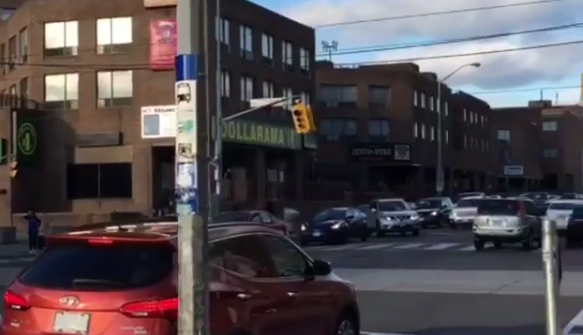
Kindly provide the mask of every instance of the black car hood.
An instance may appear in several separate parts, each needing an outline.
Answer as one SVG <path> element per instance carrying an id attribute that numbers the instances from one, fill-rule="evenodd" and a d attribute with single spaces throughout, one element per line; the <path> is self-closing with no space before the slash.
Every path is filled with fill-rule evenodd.
<path id="1" fill-rule="evenodd" d="M 342 222 L 342 220 L 326 220 L 324 221 L 314 221 L 310 222 L 309 226 L 313 228 L 317 227 L 326 228 L 324 227 L 329 227 L 336 224 L 340 222 Z"/>

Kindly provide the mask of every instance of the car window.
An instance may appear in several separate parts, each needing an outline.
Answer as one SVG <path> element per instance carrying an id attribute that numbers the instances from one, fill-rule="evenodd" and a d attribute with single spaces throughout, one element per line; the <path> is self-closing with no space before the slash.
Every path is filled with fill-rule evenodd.
<path id="1" fill-rule="evenodd" d="M 539 210 L 536 205 L 531 201 L 523 201 L 522 203 L 524 204 L 526 211 L 527 214 L 530 215 L 539 216 L 540 213 Z"/>
<path id="2" fill-rule="evenodd" d="M 368 211 L 369 211 L 370 207 L 369 205 L 361 205 L 357 207 L 359 210 L 365 213 Z"/>
<path id="3" fill-rule="evenodd" d="M 516 215 L 520 210 L 521 206 L 519 201 L 511 200 L 496 200 L 484 199 L 479 202 L 477 211 L 479 215 Z"/>
<path id="4" fill-rule="evenodd" d="M 274 266 L 279 278 L 300 277 L 304 277 L 306 268 L 308 263 L 305 258 L 294 245 L 281 238 L 273 236 L 266 235 L 262 237 L 272 258 Z"/>
<path id="5" fill-rule="evenodd" d="M 404 211 L 409 210 L 409 207 L 406 202 L 398 200 L 388 200 L 386 201 L 379 201 L 378 204 L 378 210 L 381 211 L 389 211 L 387 212 L 396 211 Z"/>
<path id="6" fill-rule="evenodd" d="M 462 199 L 457 202 L 456 207 L 462 208 L 477 207 L 481 199 Z"/>
<path id="7" fill-rule="evenodd" d="M 550 210 L 572 210 L 577 207 L 580 206 L 581 206 L 581 204 L 573 203 L 551 203 L 548 208 Z"/>
<path id="8" fill-rule="evenodd" d="M 251 220 L 252 222 L 256 222 L 261 223 L 263 222 L 261 216 L 258 214 L 254 214 L 253 216 L 252 214 Z"/>
<path id="9" fill-rule="evenodd" d="M 249 235 L 245 236 L 241 236 L 211 243 L 209 247 L 209 263 L 214 265 L 236 273 L 242 276 L 250 278 L 271 278 L 276 277 L 276 270 L 273 265 L 269 252 L 262 238 L 256 235 Z"/>
<path id="10" fill-rule="evenodd" d="M 165 279 L 171 274 L 174 264 L 174 251 L 170 246 L 164 245 L 117 243 L 107 244 L 94 245 L 83 243 L 77 243 L 69 245 L 61 245 L 49 248 L 20 276 L 19 281 L 28 286 L 59 290 L 92 291 L 101 291 L 135 289 L 154 285 Z"/>
<path id="11" fill-rule="evenodd" d="M 266 223 L 273 223 L 274 221 L 271 215 L 265 212 L 260 212 L 259 214 L 261 221 L 261 222 Z"/>
<path id="12" fill-rule="evenodd" d="M 298 218 L 300 214 L 299 213 L 296 209 L 285 207 L 283 211 L 284 212 L 283 216 L 284 220 L 294 220 Z"/>

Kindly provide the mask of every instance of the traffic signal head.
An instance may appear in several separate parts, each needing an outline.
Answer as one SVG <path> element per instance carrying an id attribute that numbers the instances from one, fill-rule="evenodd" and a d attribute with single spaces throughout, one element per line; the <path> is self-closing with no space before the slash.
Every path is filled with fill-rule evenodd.
<path id="1" fill-rule="evenodd" d="M 305 106 L 307 105 L 300 103 L 293 106 L 292 111 L 292 117 L 294 124 L 295 129 L 298 134 L 305 134 L 313 132 L 316 130 L 312 112 L 309 106 Z"/>

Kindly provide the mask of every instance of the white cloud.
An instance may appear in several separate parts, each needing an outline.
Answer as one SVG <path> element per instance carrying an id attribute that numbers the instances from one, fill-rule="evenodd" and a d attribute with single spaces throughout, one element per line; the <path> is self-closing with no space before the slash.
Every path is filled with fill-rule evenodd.
<path id="1" fill-rule="evenodd" d="M 464 13 L 379 22 L 320 29 L 316 32 L 321 40 L 332 36 L 340 42 L 340 47 L 368 46 L 377 44 L 391 44 L 405 39 L 424 40 L 438 40 L 525 30 L 574 23 L 582 20 L 583 2 L 575 0 L 565 0 L 552 3 Z M 452 85 L 472 85 L 482 89 L 509 88 L 535 84 L 541 82 L 555 82 L 576 74 L 578 70 L 583 68 L 583 44 L 577 45 L 463 57 L 417 61 L 423 71 L 435 71 L 442 77 L 463 64 L 474 62 L 483 63 L 479 69 L 468 68 L 461 71 L 447 82 Z M 301 22 L 314 26 L 345 21 L 353 21 L 457 9 L 493 6 L 523 2 L 527 0 L 444 0 L 438 1 L 414 0 L 315 0 L 287 8 L 283 13 Z M 581 28 L 552 33 L 532 34 L 474 42 L 452 44 L 430 47 L 396 50 L 361 55 L 372 61 L 385 60 L 396 60 L 449 54 L 481 52 L 577 40 Z"/>

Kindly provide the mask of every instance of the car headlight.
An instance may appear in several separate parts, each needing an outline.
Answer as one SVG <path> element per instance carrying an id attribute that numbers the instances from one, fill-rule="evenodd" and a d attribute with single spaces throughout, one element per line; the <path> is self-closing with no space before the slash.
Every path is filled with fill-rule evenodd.
<path id="1" fill-rule="evenodd" d="M 382 223 L 385 224 L 391 224 L 392 222 L 391 218 L 387 217 L 382 217 L 378 220 Z"/>
<path id="2" fill-rule="evenodd" d="M 418 220 L 419 218 L 419 216 L 417 215 L 412 215 L 411 217 L 410 215 L 410 220 Z"/>
<path id="3" fill-rule="evenodd" d="M 338 228 L 342 227 L 343 223 L 341 222 L 339 222 L 335 224 L 330 228 L 335 229 L 340 229 Z"/>
<path id="4" fill-rule="evenodd" d="M 431 211 L 431 216 L 435 216 L 439 213 L 437 211 L 433 211 L 432 213 Z"/>
<path id="5" fill-rule="evenodd" d="M 302 224 L 301 227 L 301 231 L 306 231 L 306 229 L 307 229 L 305 225 Z"/>

